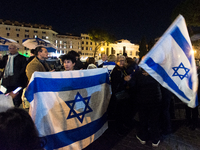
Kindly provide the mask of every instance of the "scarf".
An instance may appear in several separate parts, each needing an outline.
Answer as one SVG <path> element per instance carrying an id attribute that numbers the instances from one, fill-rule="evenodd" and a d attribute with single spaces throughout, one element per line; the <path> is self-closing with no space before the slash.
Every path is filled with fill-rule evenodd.
<path id="1" fill-rule="evenodd" d="M 14 65 L 14 58 L 20 53 L 17 53 L 13 55 L 11 54 L 8 55 L 8 58 L 4 73 L 4 78 L 8 78 L 6 77 L 10 76 L 14 75 L 13 69 Z"/>

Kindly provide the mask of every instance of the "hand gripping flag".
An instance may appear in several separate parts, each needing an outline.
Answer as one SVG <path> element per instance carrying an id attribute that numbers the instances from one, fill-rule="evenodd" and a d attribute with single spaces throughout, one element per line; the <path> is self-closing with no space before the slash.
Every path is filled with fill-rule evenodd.
<path id="1" fill-rule="evenodd" d="M 109 101 L 111 94 L 109 79 L 107 69 L 100 68 L 100 69 L 83 70 L 75 71 L 51 72 L 35 72 L 32 76 L 25 95 L 27 99 L 30 103 L 30 110 L 29 112 L 39 132 L 40 136 L 45 138 L 48 141 L 45 147 L 47 150 L 58 149 L 64 149 L 69 150 L 74 149 L 78 150 L 82 149 L 87 146 L 103 134 L 103 133 L 107 128 L 107 121 L 106 112 Z"/>
<path id="2" fill-rule="evenodd" d="M 198 81 L 195 61 L 191 43 L 188 33 L 184 18 L 180 14 L 172 24 L 155 45 L 144 58 L 139 65 L 141 67 L 146 71 L 164 87 L 173 92 L 176 96 L 190 107 L 197 107 L 197 95 Z"/>

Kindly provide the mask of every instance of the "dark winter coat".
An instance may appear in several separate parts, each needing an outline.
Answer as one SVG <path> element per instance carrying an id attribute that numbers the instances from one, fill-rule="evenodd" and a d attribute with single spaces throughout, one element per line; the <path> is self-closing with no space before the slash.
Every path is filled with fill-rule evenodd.
<path id="1" fill-rule="evenodd" d="M 146 71 L 139 69 L 141 70 L 138 70 L 135 76 L 136 82 L 135 86 L 136 91 L 136 95 L 137 103 L 139 104 L 146 105 L 150 105 L 159 104 L 161 101 L 162 97 L 160 85 L 154 78 L 149 75 L 146 75 L 142 74 Z"/>
<path id="2" fill-rule="evenodd" d="M 117 65 L 116 65 L 111 74 L 111 80 L 112 94 L 114 94 L 121 91 L 126 89 L 126 81 L 124 80 L 125 72 L 124 74 L 125 68 L 121 68 Z"/>
<path id="3" fill-rule="evenodd" d="M 23 56 L 19 54 L 14 58 L 14 65 L 13 69 L 14 75 L 12 76 L 8 76 L 7 78 L 3 78 L 2 83 L 3 86 L 6 87 L 13 86 L 17 87 L 15 86 L 20 86 L 25 87 L 27 83 L 27 79 L 26 75 L 25 70 L 27 64 L 26 57 Z M 0 68 L 2 68 L 2 69 L 6 67 L 7 62 L 8 58 L 8 54 L 7 56 L 6 54 L 0 62 Z"/>

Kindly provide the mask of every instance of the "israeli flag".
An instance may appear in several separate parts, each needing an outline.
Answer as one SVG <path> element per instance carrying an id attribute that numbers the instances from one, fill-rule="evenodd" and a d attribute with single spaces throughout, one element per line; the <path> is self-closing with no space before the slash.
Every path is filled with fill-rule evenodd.
<path id="1" fill-rule="evenodd" d="M 198 81 L 197 74 L 196 65 L 195 63 L 194 54 L 189 36 L 184 18 L 180 14 L 164 34 L 155 45 L 144 58 L 140 63 L 139 66 L 143 68 L 147 72 L 154 78 L 164 87 L 173 92 L 176 96 L 190 107 L 194 108 L 198 105 L 197 96 Z"/>
<path id="2" fill-rule="evenodd" d="M 111 91 L 107 69 L 100 68 L 98 69 L 84 70 L 74 71 L 52 72 L 35 72 L 32 76 L 26 91 L 25 95 L 27 99 L 30 103 L 30 114 L 35 123 L 41 137 L 46 137 L 47 143 L 45 147 L 47 150 L 58 149 L 70 150 L 74 149 L 79 150 L 83 149 L 103 134 L 108 127 L 107 122 L 107 115 L 106 113 L 110 98 L 111 94 Z"/>
<path id="3" fill-rule="evenodd" d="M 116 64 L 115 62 L 106 62 L 103 64 L 103 68 L 107 68 L 109 73 L 109 75 L 110 75 Z"/>

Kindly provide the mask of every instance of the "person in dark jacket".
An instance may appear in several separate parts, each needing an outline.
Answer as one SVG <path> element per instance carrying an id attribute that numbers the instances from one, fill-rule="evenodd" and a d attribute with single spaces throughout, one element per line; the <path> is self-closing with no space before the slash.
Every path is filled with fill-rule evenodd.
<path id="1" fill-rule="evenodd" d="M 6 93 L 8 93 L 14 90 L 18 87 L 20 86 L 24 88 L 26 86 L 27 82 L 27 78 L 25 73 L 25 69 L 27 64 L 26 57 L 23 56 L 18 53 L 17 45 L 11 44 L 9 46 L 9 55 L 5 55 L 1 61 L 0 59 L 0 68 L 3 69 L 4 67 L 4 72 L 3 76 L 2 85 L 7 89 Z M 19 93 L 13 100 L 15 107 L 19 107 L 22 102 L 21 98 L 22 92 L 24 90 L 20 90 Z"/>
<path id="2" fill-rule="evenodd" d="M 153 147 L 157 147 L 158 146 L 160 142 L 159 127 L 159 116 L 160 112 L 162 95 L 161 93 L 160 84 L 145 71 L 143 69 L 139 69 L 135 76 L 136 80 L 136 95 L 137 103 L 139 108 L 138 112 L 139 114 L 140 126 L 139 131 L 136 137 L 141 143 L 142 144 L 146 144 L 146 141 L 150 139 L 152 141 L 152 145 Z M 150 135 L 150 137 L 147 136 Z"/>
<path id="3" fill-rule="evenodd" d="M 125 57 L 122 55 L 121 54 L 118 58 L 116 65 L 111 74 L 111 81 L 112 93 L 111 100 L 109 106 L 108 112 L 111 116 L 112 113 L 115 117 L 116 125 L 117 132 L 120 134 L 123 134 L 124 130 L 123 129 L 123 125 L 126 121 L 127 117 L 127 110 L 128 98 L 126 97 L 119 99 L 116 96 L 117 93 L 124 91 L 126 91 L 127 82 L 129 81 L 131 77 L 127 75 L 128 74 L 124 71 L 126 70 L 125 65 Z"/>
<path id="4" fill-rule="evenodd" d="M 30 56 L 27 62 L 27 64 L 32 61 L 35 57 L 35 49 L 31 49 L 30 54 Z"/>

